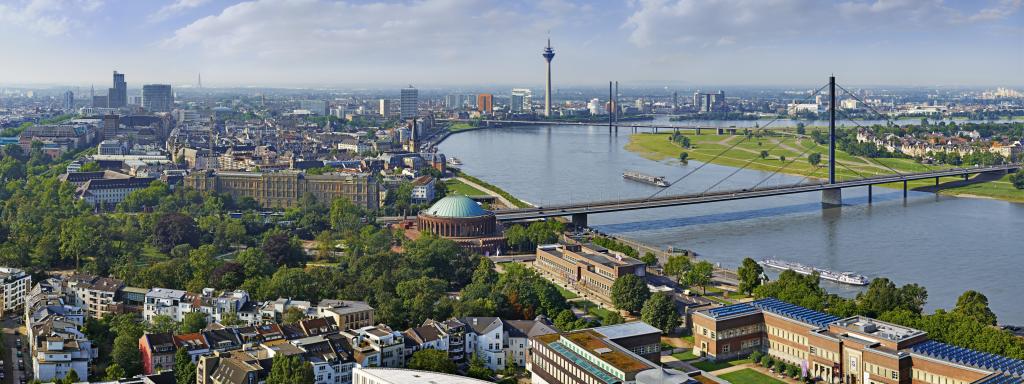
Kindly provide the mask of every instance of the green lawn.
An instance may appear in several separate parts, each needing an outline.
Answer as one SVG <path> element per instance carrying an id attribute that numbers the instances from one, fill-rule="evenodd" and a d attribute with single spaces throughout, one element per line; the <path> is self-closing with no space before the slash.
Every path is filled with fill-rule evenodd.
<path id="1" fill-rule="evenodd" d="M 731 383 L 740 384 L 786 384 L 784 382 L 749 368 L 720 375 L 720 378 Z"/>
<path id="2" fill-rule="evenodd" d="M 483 196 L 488 194 L 465 183 L 457 179 L 451 179 L 446 182 L 446 186 L 448 190 L 449 194 L 457 195 L 474 196 Z"/>
<path id="3" fill-rule="evenodd" d="M 580 296 L 558 285 L 555 285 L 561 295 L 567 300 L 574 299 Z"/>
<path id="4" fill-rule="evenodd" d="M 743 364 L 752 363 L 751 359 L 739 359 L 729 361 L 721 362 L 701 361 L 690 364 L 699 369 L 709 372 L 734 366 Z"/>
<path id="5" fill-rule="evenodd" d="M 669 140 L 670 134 L 637 133 L 631 136 L 625 148 L 646 158 L 658 161 L 676 159 L 682 151 L 687 152 L 690 160 L 710 162 L 721 165 L 751 169 L 807 177 L 807 181 L 820 180 L 827 177 L 828 146 L 818 144 L 811 139 L 790 136 L 753 138 L 745 140 L 743 135 L 716 135 L 712 134 L 688 135 L 691 140 L 691 148 L 685 149 Z M 854 180 L 866 177 L 894 174 L 891 168 L 903 173 L 927 171 L 950 167 L 945 165 L 925 165 L 917 163 L 912 159 L 890 158 L 870 158 L 852 156 L 837 150 L 836 176 L 838 180 Z M 1024 202 L 1024 191 L 1015 190 L 1006 177 L 996 182 L 989 182 L 944 189 L 939 193 L 951 195 L 970 195 Z M 917 180 L 907 184 L 911 188 L 934 186 L 934 180 Z M 819 166 L 812 166 L 807 159 L 811 153 L 820 153 L 822 157 Z M 901 182 L 881 186 L 895 188 L 902 188 Z M 939 181 L 944 183 L 959 180 L 959 178 L 946 178 Z M 760 156 L 761 151 L 767 151 L 769 155 L 763 160 Z M 721 152 L 735 145 L 719 157 Z M 781 161 L 781 156 L 786 157 L 786 162 Z"/>
<path id="6" fill-rule="evenodd" d="M 697 359 L 699 357 L 692 353 L 692 350 L 688 350 L 680 353 L 672 354 L 672 356 L 681 361 L 688 361 Z"/>
<path id="7" fill-rule="evenodd" d="M 572 304 L 575 307 L 584 309 L 588 313 L 600 319 L 604 319 L 611 311 L 603 308 L 591 302 L 586 300 L 576 301 L 572 302 Z"/>

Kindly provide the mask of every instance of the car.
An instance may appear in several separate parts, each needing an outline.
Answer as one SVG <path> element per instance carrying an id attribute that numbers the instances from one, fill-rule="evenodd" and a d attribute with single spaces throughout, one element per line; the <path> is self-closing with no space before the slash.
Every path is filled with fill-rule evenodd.
<path id="1" fill-rule="evenodd" d="M 17 350 L 16 355 L 16 356 L 20 358 L 23 357 L 23 352 L 21 350 Z"/>

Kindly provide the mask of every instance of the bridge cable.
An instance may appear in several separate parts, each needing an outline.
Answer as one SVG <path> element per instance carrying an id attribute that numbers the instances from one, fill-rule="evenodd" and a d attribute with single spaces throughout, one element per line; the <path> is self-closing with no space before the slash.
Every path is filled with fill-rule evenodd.
<path id="1" fill-rule="evenodd" d="M 731 173 L 703 191 L 701 194 L 702 196 L 717 186 L 731 177 L 744 169 L 760 158 L 760 155 L 750 160 L 741 167 L 737 168 Z M 784 141 L 784 139 L 780 139 L 775 145 L 768 149 L 761 152 L 769 152 L 780 146 Z"/>
<path id="2" fill-rule="evenodd" d="M 752 136 L 743 135 L 745 137 L 717 154 L 710 159 L 704 162 L 696 168 L 669 184 L 669 186 L 661 188 L 660 190 L 649 196 L 644 200 L 648 200 L 660 194 L 672 186 L 698 171 L 707 165 L 712 163 L 716 159 Z M 817 95 L 829 85 L 827 84 L 821 87 L 800 101 L 805 101 Z M 777 117 L 757 129 L 764 129 L 775 122 L 781 119 L 781 115 Z"/>
<path id="3" fill-rule="evenodd" d="M 874 164 L 875 163 L 882 166 L 888 169 L 898 175 L 902 177 L 904 174 L 881 162 L 877 160 L 874 160 Z M 844 113 L 838 110 L 837 111 L 841 114 L 847 119 L 852 122 L 860 128 L 863 129 L 868 129 L 854 120 Z M 869 156 L 862 156 L 867 159 L 869 164 L 872 163 L 872 158 Z"/>
<path id="4" fill-rule="evenodd" d="M 750 189 L 755 189 L 762 184 L 779 173 L 785 168 L 792 164 L 802 156 L 812 149 L 813 148 L 805 148 L 804 151 L 798 154 L 791 160 L 775 170 L 765 178 L 760 181 Z M 798 139 L 802 138 L 806 138 L 806 136 L 799 136 L 798 134 Z"/>

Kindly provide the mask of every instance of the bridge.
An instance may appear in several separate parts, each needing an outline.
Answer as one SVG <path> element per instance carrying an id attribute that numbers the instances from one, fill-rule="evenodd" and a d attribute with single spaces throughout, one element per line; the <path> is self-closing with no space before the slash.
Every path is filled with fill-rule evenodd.
<path id="1" fill-rule="evenodd" d="M 910 181 L 934 178 L 937 186 L 941 177 L 962 177 L 966 179 L 973 174 L 997 172 L 1007 172 L 1020 169 L 1021 164 L 1005 164 L 993 166 L 968 168 L 956 168 L 910 174 L 888 175 L 831 183 L 826 182 L 736 190 L 642 198 L 588 202 L 584 203 L 557 205 L 494 211 L 497 219 L 503 221 L 519 221 L 555 217 L 570 216 L 575 225 L 586 226 L 586 216 L 592 214 L 698 204 L 812 192 L 837 190 L 854 187 L 868 187 L 868 201 L 872 202 L 872 186 L 881 184 L 902 183 L 904 198 L 907 198 L 907 183 Z"/>
<path id="2" fill-rule="evenodd" d="M 732 133 L 736 133 L 748 128 L 700 126 L 687 126 L 641 123 L 626 121 L 613 121 L 607 126 L 617 128 L 619 127 L 630 128 L 635 132 L 639 130 L 649 130 L 656 133 L 660 130 L 685 131 L 693 131 L 697 134 L 701 134 L 702 130 L 707 130 L 714 131 L 719 134 Z M 439 122 L 484 124 L 485 126 L 498 125 L 564 125 L 587 126 L 602 126 L 607 123 L 596 121 L 570 121 L 548 120 L 511 120 L 489 119 L 438 119 Z"/>

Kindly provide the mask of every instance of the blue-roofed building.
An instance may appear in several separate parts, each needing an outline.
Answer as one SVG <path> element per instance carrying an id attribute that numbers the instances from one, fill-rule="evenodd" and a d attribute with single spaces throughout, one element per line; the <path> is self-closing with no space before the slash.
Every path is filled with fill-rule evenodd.
<path id="1" fill-rule="evenodd" d="M 450 195 L 439 200 L 430 207 L 420 212 L 416 221 L 416 231 L 406 231 L 406 235 L 412 238 L 418 238 L 420 233 L 428 232 L 454 241 L 468 251 L 486 255 L 500 254 L 505 245 L 505 238 L 493 212 L 485 209 L 472 199 L 461 195 Z"/>
<path id="2" fill-rule="evenodd" d="M 800 367 L 808 376 L 827 383 L 942 384 L 987 384 L 1020 383 L 1024 375 L 1024 361 L 986 353 L 929 340 L 925 331 L 860 316 L 841 318 L 774 299 L 769 298 L 696 312 L 693 317 L 694 353 L 716 361 L 737 358 L 759 351 Z"/>

